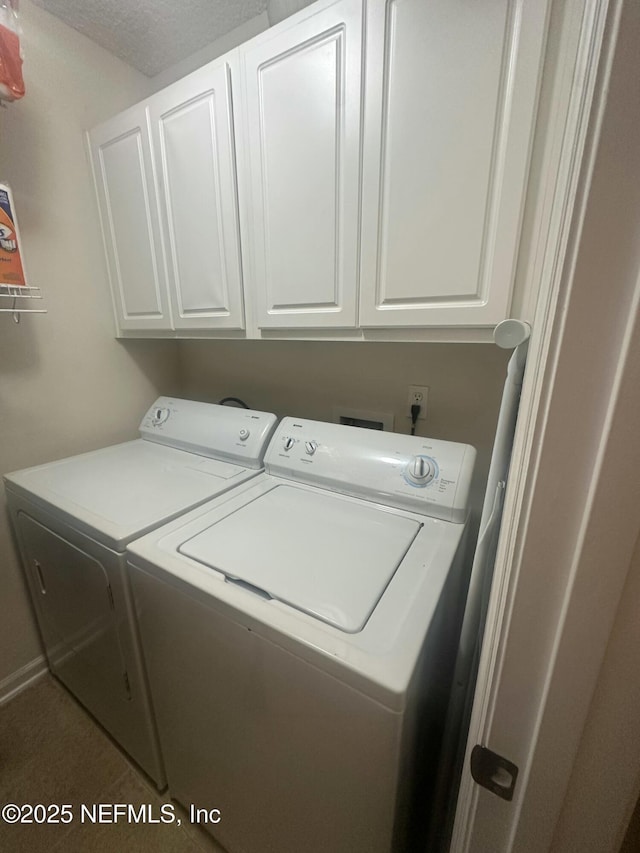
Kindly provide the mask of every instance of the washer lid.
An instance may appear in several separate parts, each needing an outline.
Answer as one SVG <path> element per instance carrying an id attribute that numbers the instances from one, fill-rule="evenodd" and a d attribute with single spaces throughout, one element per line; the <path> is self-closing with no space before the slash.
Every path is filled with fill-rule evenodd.
<path id="1" fill-rule="evenodd" d="M 182 544 L 178 549 L 181 553 L 223 573 L 229 580 L 249 584 L 258 591 L 288 604 L 346 632 L 354 633 L 362 629 L 422 526 L 419 522 L 355 500 L 324 492 L 284 485 L 279 485 Z"/>

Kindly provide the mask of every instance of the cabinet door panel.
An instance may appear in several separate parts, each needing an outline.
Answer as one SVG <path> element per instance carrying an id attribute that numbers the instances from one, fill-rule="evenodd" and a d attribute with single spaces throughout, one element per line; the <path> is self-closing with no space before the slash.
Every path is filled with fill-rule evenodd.
<path id="1" fill-rule="evenodd" d="M 365 326 L 417 325 L 492 325 L 507 316 L 512 287 L 531 140 L 546 17 L 545 3 L 525 3 L 521 0 L 484 0 L 478 4 L 451 0 L 374 0 L 369 4 L 364 151 L 361 322 Z"/>
<path id="2" fill-rule="evenodd" d="M 159 193 L 167 256 L 167 272 L 175 328 L 204 328 L 243 329 L 244 319 L 231 96 L 231 67 L 226 61 L 216 66 L 207 66 L 151 98 L 149 105 L 154 145 L 154 155 L 160 184 Z"/>
<path id="3" fill-rule="evenodd" d="M 118 326 L 122 330 L 166 329 L 171 327 L 160 241 L 156 198 L 149 138 L 148 117 L 144 104 L 128 110 L 91 132 L 89 137 L 111 287 Z"/>
<path id="4" fill-rule="evenodd" d="M 300 15 L 243 48 L 244 74 L 251 198 L 250 233 L 251 268 L 256 281 L 259 327 L 354 327 L 356 320 L 357 262 L 359 219 L 359 167 L 362 18 L 360 3 L 343 0 L 325 6 L 300 21 Z"/>

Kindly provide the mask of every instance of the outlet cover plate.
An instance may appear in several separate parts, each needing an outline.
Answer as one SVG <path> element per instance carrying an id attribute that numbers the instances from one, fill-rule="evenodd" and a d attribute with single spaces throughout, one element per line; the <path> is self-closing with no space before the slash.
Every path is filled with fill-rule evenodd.
<path id="1" fill-rule="evenodd" d="M 429 386 L 422 386 L 412 385 L 408 387 L 407 403 L 408 402 L 407 418 L 411 419 L 410 408 L 416 401 L 421 407 L 418 417 L 418 420 L 426 420 Z"/>

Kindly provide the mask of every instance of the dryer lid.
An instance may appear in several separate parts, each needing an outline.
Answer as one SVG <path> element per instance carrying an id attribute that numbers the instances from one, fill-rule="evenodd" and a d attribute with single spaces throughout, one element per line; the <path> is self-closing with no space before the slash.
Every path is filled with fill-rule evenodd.
<path id="1" fill-rule="evenodd" d="M 30 499 L 45 503 L 68 516 L 72 523 L 88 528 L 93 536 L 108 546 L 121 550 L 132 539 L 246 480 L 257 472 L 230 463 L 203 457 L 177 449 L 137 439 L 132 441 L 6 475 L 10 487 Z"/>
<path id="2" fill-rule="evenodd" d="M 243 582 L 268 595 L 346 632 L 354 633 L 362 629 L 422 526 L 418 521 L 356 500 L 325 492 L 286 485 L 279 485 L 183 543 L 179 548 L 180 553 L 222 573 L 230 580 Z"/>

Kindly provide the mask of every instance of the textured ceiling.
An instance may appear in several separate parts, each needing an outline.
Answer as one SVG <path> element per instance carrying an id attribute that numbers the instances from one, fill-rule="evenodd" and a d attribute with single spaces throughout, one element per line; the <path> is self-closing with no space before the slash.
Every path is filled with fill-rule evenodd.
<path id="1" fill-rule="evenodd" d="M 264 11 L 268 0 L 33 0 L 36 4 L 147 75 L 151 76 L 165 69 L 214 41 L 233 29 Z"/>

